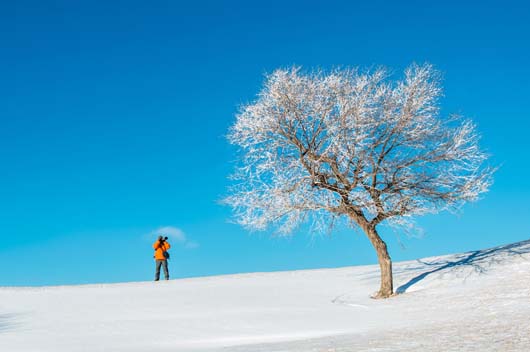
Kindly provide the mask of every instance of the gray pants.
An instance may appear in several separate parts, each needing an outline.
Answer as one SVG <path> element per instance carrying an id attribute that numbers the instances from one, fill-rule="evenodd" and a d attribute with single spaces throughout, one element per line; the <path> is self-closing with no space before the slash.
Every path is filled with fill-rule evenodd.
<path id="1" fill-rule="evenodd" d="M 169 280 L 169 276 L 168 265 L 167 260 L 158 260 L 157 258 L 156 263 L 156 268 L 155 277 L 155 281 L 158 281 L 160 277 L 160 267 L 163 266 L 165 278 L 167 280 Z"/>

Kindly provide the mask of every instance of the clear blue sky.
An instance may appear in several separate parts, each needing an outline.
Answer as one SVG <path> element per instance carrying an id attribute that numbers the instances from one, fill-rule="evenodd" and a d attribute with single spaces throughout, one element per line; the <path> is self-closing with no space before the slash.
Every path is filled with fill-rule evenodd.
<path id="1" fill-rule="evenodd" d="M 386 65 L 398 73 L 411 62 L 431 62 L 445 74 L 443 113 L 458 112 L 474 119 L 483 135 L 482 146 L 492 154 L 492 163 L 502 165 L 488 194 L 479 202 L 468 205 L 459 216 L 444 214 L 419 219 L 425 236 L 411 238 L 384 230 L 394 261 L 489 247 L 530 238 L 530 99 L 530 7 L 523 2 L 499 1 L 405 1 L 401 2 L 379 1 L 192 1 L 18 1 L 2 1 L 0 14 L 0 285 L 44 285 L 151 280 L 153 276 L 152 249 L 153 231 L 161 227 L 173 227 L 172 278 L 230 273 L 331 267 L 376 263 L 375 255 L 364 235 L 340 228 L 330 237 L 313 237 L 301 231 L 291 238 L 273 238 L 267 233 L 250 234 L 227 221 L 231 211 L 217 203 L 225 193 L 235 151 L 224 139 L 239 104 L 251 101 L 260 89 L 265 72 L 295 64 L 310 67 Z"/>

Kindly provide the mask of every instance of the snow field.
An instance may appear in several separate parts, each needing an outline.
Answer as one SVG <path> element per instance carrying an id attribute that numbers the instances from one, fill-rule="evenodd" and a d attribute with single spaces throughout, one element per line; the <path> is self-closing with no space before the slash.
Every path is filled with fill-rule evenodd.
<path id="1" fill-rule="evenodd" d="M 344 351 L 530 351 L 530 241 L 485 250 L 394 264 L 396 290 L 402 293 L 386 300 L 373 300 L 368 296 L 379 288 L 379 266 L 367 266 L 300 271 L 244 274 L 154 282 L 28 288 L 0 287 L 0 351 L 74 352 L 83 351 Z"/>

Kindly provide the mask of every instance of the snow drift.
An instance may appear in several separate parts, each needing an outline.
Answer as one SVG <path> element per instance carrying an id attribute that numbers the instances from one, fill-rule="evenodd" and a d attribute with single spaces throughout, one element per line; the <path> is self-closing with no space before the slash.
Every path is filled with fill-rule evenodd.
<path id="1" fill-rule="evenodd" d="M 378 265 L 302 271 L 245 274 L 154 282 L 28 288 L 0 287 L 0 351 L 208 351 L 477 351 L 530 351 L 530 240 L 489 249 L 395 264 L 394 273 L 398 295 L 386 300 L 369 299 L 369 293 L 377 291 L 379 283 Z"/>

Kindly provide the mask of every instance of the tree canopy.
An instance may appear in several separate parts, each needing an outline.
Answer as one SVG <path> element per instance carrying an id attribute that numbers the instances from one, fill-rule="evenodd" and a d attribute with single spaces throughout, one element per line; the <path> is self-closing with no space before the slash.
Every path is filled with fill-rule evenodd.
<path id="1" fill-rule="evenodd" d="M 401 79 L 393 81 L 385 69 L 362 72 L 356 69 L 338 69 L 330 72 L 318 71 L 305 73 L 300 68 L 280 69 L 267 76 L 263 88 L 255 101 L 242 107 L 228 135 L 229 141 L 240 148 L 240 157 L 230 194 L 224 201 L 234 208 L 236 221 L 247 228 L 261 230 L 271 226 L 284 235 L 288 233 L 307 220 L 318 230 L 330 229 L 341 218 L 359 227 L 381 246 L 375 227 L 383 221 L 396 225 L 404 225 L 410 217 L 459 207 L 467 201 L 474 201 L 491 186 L 493 169 L 484 165 L 488 157 L 479 147 L 479 136 L 473 123 L 459 116 L 440 116 L 439 101 L 442 94 L 440 74 L 429 64 L 413 65 L 406 69 Z"/>

